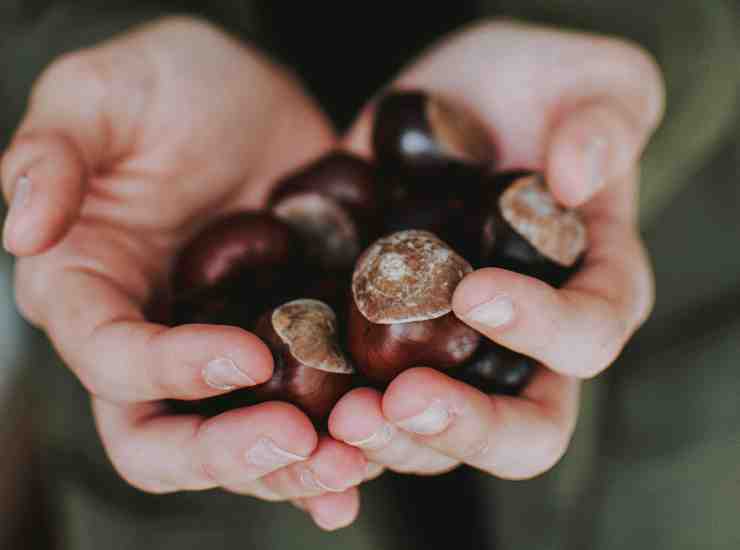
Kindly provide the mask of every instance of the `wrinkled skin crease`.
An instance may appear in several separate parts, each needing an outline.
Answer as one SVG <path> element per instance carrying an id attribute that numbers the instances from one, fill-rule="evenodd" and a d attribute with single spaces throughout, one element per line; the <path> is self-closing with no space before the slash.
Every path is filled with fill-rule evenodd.
<path id="1" fill-rule="evenodd" d="M 90 67 L 101 83 L 104 106 L 112 111 L 94 120 L 94 132 L 106 137 L 106 162 L 90 167 L 85 198 L 78 221 L 59 245 L 40 257 L 19 260 L 20 276 L 39 265 L 47 272 L 58 268 L 83 271 L 113 284 L 141 307 L 165 280 L 177 251 L 207 222 L 230 210 L 261 208 L 271 185 L 284 173 L 334 145 L 335 137 L 327 121 L 290 75 L 277 69 L 260 56 L 219 34 L 201 29 L 201 34 L 170 37 L 178 43 L 169 48 L 149 47 L 150 37 L 140 32 L 121 37 L 98 51 Z M 125 106 L 136 105 L 136 112 L 118 113 Z M 301 127 L 297 132 L 292 121 L 300 117 Z M 140 76 L 134 80 L 124 77 L 132 73 Z M 133 307 L 129 315 L 138 316 Z"/>

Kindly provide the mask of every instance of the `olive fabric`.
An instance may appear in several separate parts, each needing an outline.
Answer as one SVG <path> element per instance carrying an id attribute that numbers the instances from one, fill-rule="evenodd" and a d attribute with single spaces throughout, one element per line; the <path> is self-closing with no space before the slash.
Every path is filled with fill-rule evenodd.
<path id="1" fill-rule="evenodd" d="M 132 489 L 114 474 L 97 437 L 85 393 L 49 350 L 30 349 L 24 378 L 34 397 L 28 401 L 45 413 L 38 439 L 45 461 L 55 538 L 60 549 L 150 549 L 221 547 L 382 549 L 421 548 L 644 549 L 739 548 L 740 526 L 734 517 L 740 503 L 740 412 L 736 395 L 740 382 L 740 259 L 736 244 L 740 239 L 740 186 L 735 178 L 740 168 L 739 48 L 740 6 L 719 0 L 673 2 L 670 6 L 642 1 L 511 0 L 425 4 L 423 14 L 419 4 L 317 5 L 292 2 L 106 2 L 54 2 L 12 0 L 0 7 L 0 96 L 6 108 L 0 115 L 0 130 L 7 139 L 20 118 L 32 82 L 47 63 L 60 53 L 98 42 L 133 25 L 165 13 L 188 12 L 203 15 L 264 48 L 297 71 L 340 128 L 348 124 L 358 107 L 435 37 L 482 16 L 503 15 L 636 39 L 654 53 L 665 73 L 668 93 L 666 120 L 647 151 L 644 162 L 641 209 L 646 238 L 655 266 L 658 294 L 655 314 L 606 376 L 586 383 L 579 425 L 572 446 L 564 460 L 548 474 L 532 481 L 506 482 L 464 468 L 434 479 L 387 474 L 363 487 L 363 509 L 356 525 L 336 533 L 324 534 L 290 504 L 277 505 L 215 491 L 154 497 Z"/>

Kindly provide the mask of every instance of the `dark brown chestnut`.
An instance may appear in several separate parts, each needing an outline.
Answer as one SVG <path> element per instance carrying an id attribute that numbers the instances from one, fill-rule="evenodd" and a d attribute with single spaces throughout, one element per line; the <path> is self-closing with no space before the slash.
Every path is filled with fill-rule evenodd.
<path id="1" fill-rule="evenodd" d="M 174 302 L 172 307 L 175 323 L 194 322 L 216 322 L 230 310 L 221 321 L 227 323 L 236 316 L 242 324 L 252 322 L 267 307 L 295 297 L 306 275 L 302 270 L 303 260 L 300 239 L 291 227 L 266 212 L 243 212 L 223 217 L 208 225 L 181 251 L 175 266 L 172 279 Z"/>
<path id="2" fill-rule="evenodd" d="M 538 278 L 559 287 L 577 270 L 579 262 L 587 246 L 587 233 L 585 225 L 576 211 L 564 208 L 558 204 L 548 190 L 541 174 L 516 172 L 512 174 L 501 174 L 489 181 L 486 205 L 488 214 L 483 226 L 481 265 L 500 267 Z"/>
<path id="3" fill-rule="evenodd" d="M 418 182 L 405 187 L 403 193 L 399 193 L 389 202 L 384 215 L 384 232 L 388 233 L 410 229 L 416 229 L 432 232 L 475 266 L 479 262 L 482 245 L 482 228 L 487 218 L 484 196 L 484 179 L 479 173 L 465 172 L 441 167 L 436 175 L 426 177 L 424 182 Z"/>
<path id="4" fill-rule="evenodd" d="M 289 196 L 304 193 L 317 193 L 333 200 L 349 212 L 352 217 L 363 223 L 374 218 L 378 211 L 378 202 L 376 197 L 377 183 L 377 175 L 374 165 L 359 157 L 343 151 L 334 151 L 327 154 L 286 178 L 276 186 L 269 199 L 269 205 L 273 206 Z"/>
<path id="5" fill-rule="evenodd" d="M 377 105 L 372 141 L 376 158 L 380 165 L 395 171 L 422 173 L 433 173 L 440 168 L 453 164 L 478 165 L 491 165 L 495 157 L 494 146 L 487 130 L 465 109 L 441 97 L 430 95 L 421 91 L 393 91 L 381 98 Z"/>
<path id="6" fill-rule="evenodd" d="M 535 361 L 524 355 L 509 350 L 490 341 L 482 343 L 473 358 L 465 366 L 455 370 L 454 376 L 486 393 L 492 393 L 510 395 L 516 395 L 520 393 L 530 380 L 536 368 Z"/>
<path id="7" fill-rule="evenodd" d="M 236 277 L 245 271 L 289 263 L 300 256 L 300 247 L 294 231 L 285 223 L 268 213 L 253 211 L 246 211 L 225 216 L 209 224 L 181 251 L 174 269 L 173 286 L 175 294 L 200 288 L 212 288 L 225 281 Z"/>
<path id="8" fill-rule="evenodd" d="M 472 269 L 469 263 L 433 234 L 425 231 L 409 230 L 395 233 L 380 239 L 368 248 L 359 259 L 353 276 L 348 325 L 348 348 L 359 370 L 371 380 L 381 382 L 389 381 L 402 371 L 417 366 L 448 368 L 463 364 L 476 351 L 481 335 L 457 319 L 452 312 L 451 299 L 456 286 Z"/>
<path id="9" fill-rule="evenodd" d="M 265 341 L 272 352 L 275 363 L 273 376 L 269 381 L 253 388 L 252 393 L 258 401 L 275 400 L 288 401 L 298 406 L 315 421 L 319 422 L 326 418 L 334 405 L 351 387 L 354 368 L 349 360 L 340 350 L 337 332 L 337 319 L 332 309 L 323 302 L 309 299 L 300 299 L 282 305 L 262 315 L 256 325 L 254 332 Z"/>
<path id="10" fill-rule="evenodd" d="M 370 236 L 374 234 L 378 208 L 376 196 L 376 174 L 374 166 L 358 157 L 342 151 L 335 151 L 308 165 L 296 173 L 292 174 L 277 185 L 268 202 L 276 216 L 294 227 L 304 238 L 310 257 L 317 258 L 321 267 L 336 268 L 350 267 Z"/>

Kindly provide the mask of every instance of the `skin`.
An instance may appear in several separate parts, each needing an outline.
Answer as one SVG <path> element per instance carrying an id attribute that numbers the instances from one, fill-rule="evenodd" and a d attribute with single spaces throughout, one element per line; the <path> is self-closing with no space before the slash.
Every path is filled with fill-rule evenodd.
<path id="1" fill-rule="evenodd" d="M 479 269 L 461 282 L 453 298 L 454 313 L 495 342 L 537 359 L 542 365 L 520 397 L 490 396 L 432 369 L 418 368 L 404 372 L 391 383 L 384 394 L 363 387 L 345 396 L 336 406 L 330 419 L 330 434 L 363 449 L 367 459 L 399 472 L 435 474 L 465 463 L 501 478 L 524 479 L 543 473 L 556 464 L 566 451 L 577 420 L 580 380 L 598 375 L 614 361 L 630 337 L 648 316 L 654 301 L 653 278 L 636 222 L 639 156 L 663 115 L 664 91 L 660 71 L 648 54 L 632 44 L 616 39 L 580 33 L 569 33 L 507 21 L 486 21 L 462 30 L 439 42 L 390 85 L 399 88 L 422 88 L 468 106 L 484 123 L 499 148 L 500 169 L 534 169 L 544 171 L 551 190 L 560 203 L 583 211 L 591 242 L 582 270 L 559 291 L 533 278 L 494 268 Z M 374 106 L 370 103 L 345 140 L 349 148 L 371 157 L 370 138 Z M 509 301 L 510 319 L 497 326 L 483 324 L 467 316 L 476 306 L 496 299 Z"/>
<path id="2" fill-rule="evenodd" d="M 203 371 L 211 360 L 229 359 L 256 384 L 271 378 L 273 358 L 256 336 L 237 328 L 189 324 L 172 329 L 145 321 L 141 310 L 164 281 L 178 250 L 207 222 L 229 211 L 262 207 L 272 183 L 291 170 L 329 149 L 336 142 L 330 125 L 288 72 L 207 24 L 194 19 L 170 18 L 134 30 L 96 48 L 68 55 L 54 62 L 34 85 L 30 109 L 2 159 L 3 192 L 12 206 L 4 231 L 4 246 L 19 258 L 16 269 L 17 302 L 25 317 L 46 331 L 67 364 L 89 391 L 100 435 L 116 469 L 131 485 L 156 493 L 217 487 L 272 500 L 297 499 L 323 528 L 334 529 L 352 522 L 358 510 L 357 484 L 366 477 L 367 461 L 357 449 L 318 435 L 308 419 L 295 407 L 272 402 L 210 418 L 168 416 L 160 400 L 167 398 L 199 399 L 225 392 L 209 385 Z M 251 465 L 241 457 L 262 437 L 302 460 L 286 466 L 282 463 Z M 32 190 L 24 200 L 12 201 L 22 175 L 32 180 Z M 319 489 L 303 473 L 307 468 L 337 493 Z M 232 457 L 227 465 L 218 461 L 222 456 Z"/>
<path id="3" fill-rule="evenodd" d="M 566 450 L 577 418 L 579 381 L 604 371 L 652 309 L 652 275 L 636 226 L 637 171 L 640 153 L 663 114 L 663 88 L 659 72 L 646 52 L 620 40 L 487 20 L 444 39 L 402 73 L 393 86 L 423 88 L 466 104 L 487 126 L 500 151 L 502 167 L 543 169 L 557 199 L 583 210 L 592 241 L 583 271 L 559 291 L 533 279 L 493 268 L 473 272 L 458 286 L 453 303 L 455 314 L 494 341 L 538 359 L 543 365 L 521 397 L 491 397 L 431 369 L 415 368 L 396 378 L 383 395 L 371 389 L 356 389 L 341 400 L 330 416 L 331 437 L 317 435 L 307 418 L 291 405 L 273 402 L 225 413 L 212 419 L 167 416 L 159 399 L 199 399 L 224 392 L 208 384 L 203 369 L 213 360 L 229 359 L 256 384 L 269 378 L 273 369 L 268 349 L 253 335 L 232 327 L 188 325 L 171 329 L 145 321 L 141 310 L 162 283 L 178 248 L 209 219 L 230 210 L 262 206 L 272 181 L 338 144 L 369 157 L 372 102 L 342 143 L 290 75 L 207 24 L 194 19 L 170 18 L 145 26 L 98 47 L 62 57 L 45 72 L 34 88 L 30 109 L 2 160 L 3 192 L 11 207 L 4 231 L 4 246 L 19 258 L 16 269 L 16 300 L 23 315 L 43 330 L 90 393 L 100 435 L 119 474 L 134 486 L 155 493 L 217 487 L 270 500 L 292 500 L 326 530 L 349 525 L 359 512 L 357 484 L 387 469 L 432 475 L 466 463 L 503 478 L 529 478 L 551 468 Z M 471 308 L 505 294 L 511 301 L 513 318 L 496 328 L 468 319 Z M 295 458 L 290 464 L 245 461 L 249 448 L 267 438 Z M 408 423 L 431 405 L 432 413 Z"/>

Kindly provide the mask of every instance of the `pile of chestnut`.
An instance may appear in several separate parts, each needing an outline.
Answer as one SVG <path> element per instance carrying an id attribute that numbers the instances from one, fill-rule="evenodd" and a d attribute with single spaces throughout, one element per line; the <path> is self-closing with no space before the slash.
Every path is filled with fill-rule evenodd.
<path id="1" fill-rule="evenodd" d="M 534 368 L 533 360 L 490 342 L 452 314 L 451 300 L 456 286 L 473 269 L 490 266 L 505 268 L 560 285 L 576 270 L 587 244 L 586 230 L 577 213 L 555 203 L 540 174 L 525 172 L 494 173 L 495 152 L 488 134 L 466 111 L 421 91 L 392 92 L 378 101 L 373 137 L 375 165 L 343 151 L 330 152 L 276 184 L 265 211 L 236 212 L 208 225 L 181 251 L 172 276 L 170 296 L 161 322 L 227 324 L 243 327 L 261 337 L 273 353 L 276 368 L 270 381 L 255 387 L 199 402 L 175 404 L 182 408 L 208 413 L 266 400 L 284 400 L 295 404 L 320 423 L 342 395 L 357 385 L 385 385 L 405 369 L 420 366 L 442 369 L 488 393 L 516 394 L 525 386 Z"/>

